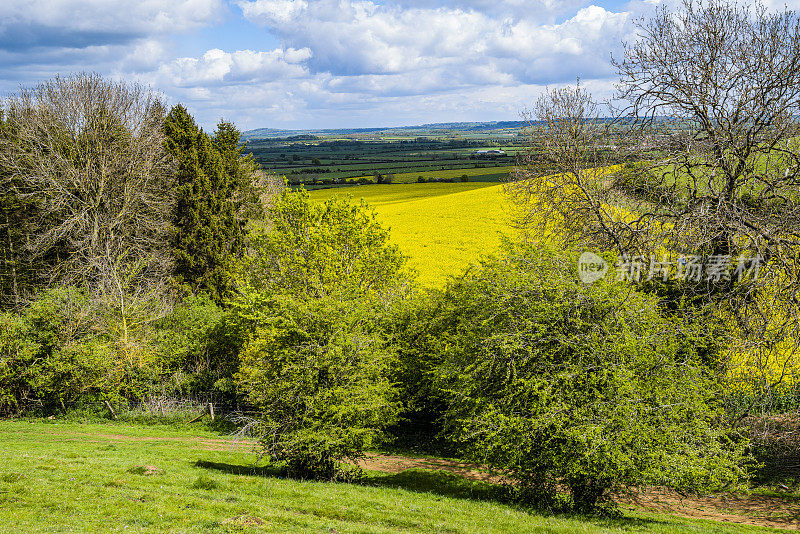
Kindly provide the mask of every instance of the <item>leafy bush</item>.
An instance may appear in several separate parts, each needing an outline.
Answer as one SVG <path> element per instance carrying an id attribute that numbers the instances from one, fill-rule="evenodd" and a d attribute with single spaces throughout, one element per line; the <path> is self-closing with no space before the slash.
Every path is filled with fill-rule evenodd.
<path id="1" fill-rule="evenodd" d="M 45 410 L 62 409 L 67 405 L 105 398 L 113 398 L 119 391 L 121 369 L 114 356 L 111 344 L 94 329 L 94 311 L 86 292 L 73 288 L 65 287 L 47 291 L 17 315 L 5 314 L 0 317 L 0 410 L 7 413 L 33 407 Z"/>
<path id="2" fill-rule="evenodd" d="M 220 377 L 227 377 L 230 384 L 238 365 L 230 363 L 230 351 L 226 352 L 222 310 L 207 297 L 191 297 L 176 306 L 169 315 L 159 318 L 160 309 L 154 309 L 158 304 L 132 306 L 123 314 L 117 308 L 90 296 L 85 290 L 69 287 L 57 287 L 44 292 L 17 313 L 0 314 L 0 414 L 32 410 L 50 412 L 108 400 L 115 404 L 142 401 L 154 395 L 182 395 L 212 391 Z"/>
<path id="3" fill-rule="evenodd" d="M 447 403 L 445 433 L 473 460 L 504 471 L 517 482 L 520 497 L 555 506 L 558 484 L 568 486 L 573 509 L 590 512 L 623 485 L 650 484 L 690 490 L 717 488 L 735 484 L 746 474 L 740 468 L 745 440 L 736 443 L 723 425 L 723 412 L 714 398 L 718 388 L 695 353 L 690 325 L 674 325 L 661 315 L 657 302 L 623 284 L 603 281 L 587 286 L 577 280 L 575 255 L 510 246 L 502 258 L 490 260 L 452 283 L 444 294 L 428 336 L 430 348 L 439 354 L 427 357 L 436 374 L 434 383 Z"/>
<path id="4" fill-rule="evenodd" d="M 243 343 L 237 383 L 249 402 L 257 407 L 259 416 L 255 428 L 266 454 L 295 477 L 333 479 L 347 475 L 340 462 L 360 458 L 364 449 L 382 436 L 382 429 L 393 423 L 398 411 L 396 387 L 388 380 L 392 354 L 382 328 L 392 306 L 405 297 L 411 279 L 405 268 L 405 259 L 388 240 L 388 232 L 375 221 L 375 214 L 362 205 L 351 205 L 348 201 L 335 199 L 319 204 L 312 203 L 305 191 L 284 192 L 271 208 L 271 233 L 253 238 L 254 251 L 237 269 L 238 290 L 225 323 L 232 345 Z"/>
<path id="5" fill-rule="evenodd" d="M 390 294 L 408 285 L 411 275 L 405 270 L 406 260 L 397 247 L 389 242 L 389 232 L 378 223 L 375 213 L 364 204 L 356 205 L 345 199 L 333 198 L 323 203 L 312 203 L 306 190 L 292 191 L 286 189 L 275 201 L 269 211 L 272 229 L 269 233 L 253 236 L 253 248 L 249 257 L 242 261 L 235 270 L 239 288 L 250 287 L 259 291 L 284 293 L 311 298 L 319 298 L 333 295 L 342 300 L 356 300 Z"/>
<path id="6" fill-rule="evenodd" d="M 162 394 L 167 395 L 190 396 L 205 393 L 228 395 L 233 393 L 232 382 L 233 375 L 238 369 L 238 359 L 235 353 L 238 349 L 230 350 L 226 344 L 228 340 L 224 326 L 224 311 L 207 294 L 189 297 L 176 305 L 170 314 L 155 323 L 155 341 L 162 361 L 164 377 L 169 377 L 161 382 Z"/>
<path id="7" fill-rule="evenodd" d="M 30 398 L 33 389 L 26 378 L 30 364 L 34 361 L 39 350 L 39 345 L 27 335 L 26 328 L 21 319 L 10 313 L 2 313 L 0 317 L 0 413 L 9 413 L 18 411 L 21 399 Z"/>
<path id="8" fill-rule="evenodd" d="M 370 311 L 353 303 L 345 303 L 326 298 L 302 301 L 285 296 L 258 300 L 263 320 L 241 354 L 240 386 L 259 411 L 258 431 L 264 452 L 270 460 L 283 466 L 291 477 L 333 479 L 346 477 L 350 473 L 340 465 L 344 460 L 354 461 L 363 456 L 363 450 L 382 436 L 382 428 L 394 422 L 398 412 L 396 389 L 387 377 L 392 355 L 379 332 L 375 331 Z"/>

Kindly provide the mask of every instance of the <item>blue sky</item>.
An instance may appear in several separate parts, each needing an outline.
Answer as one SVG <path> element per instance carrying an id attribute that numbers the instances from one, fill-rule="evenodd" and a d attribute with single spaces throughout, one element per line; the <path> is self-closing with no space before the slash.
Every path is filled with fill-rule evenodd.
<path id="1" fill-rule="evenodd" d="M 573 83 L 577 77 L 600 98 L 611 94 L 614 78 L 610 53 L 620 54 L 620 42 L 634 38 L 632 20 L 651 11 L 658 0 L 591 2 L 579 0 L 402 0 L 0 0 L 0 92 L 5 95 L 55 75 L 90 70 L 118 79 L 141 82 L 162 93 L 169 103 L 183 102 L 205 128 L 212 128 L 220 117 L 236 122 L 242 130 L 260 127 L 291 128 L 363 127 L 460 121 L 515 120 L 546 87 Z"/>

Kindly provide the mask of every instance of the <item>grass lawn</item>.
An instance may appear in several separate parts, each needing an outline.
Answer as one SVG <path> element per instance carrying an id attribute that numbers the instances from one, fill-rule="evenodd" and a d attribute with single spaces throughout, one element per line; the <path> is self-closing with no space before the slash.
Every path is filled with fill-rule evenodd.
<path id="1" fill-rule="evenodd" d="M 419 273 L 422 284 L 435 286 L 442 285 L 449 276 L 455 275 L 482 256 L 496 251 L 501 243 L 501 235 L 513 236 L 516 232 L 511 225 L 512 207 L 505 196 L 502 185 L 487 183 L 468 183 L 457 183 L 371 185 L 347 188 L 316 190 L 310 193 L 313 199 L 323 200 L 336 195 L 344 196 L 351 195 L 354 201 L 363 199 L 376 210 L 379 220 L 391 230 L 391 238 L 411 259 L 411 264 Z"/>
<path id="2" fill-rule="evenodd" d="M 222 436 L 207 430 L 176 427 L 115 424 L 88 424 L 60 421 L 11 421 L 0 421 L 0 532 L 302 532 L 359 533 L 420 532 L 452 533 L 607 532 L 709 533 L 766 532 L 770 530 L 629 511 L 623 519 L 587 519 L 578 517 L 544 516 L 479 497 L 489 495 L 485 483 L 470 482 L 455 476 L 420 469 L 393 475 L 371 472 L 367 485 L 301 482 L 270 476 L 256 465 L 254 455 L 231 445 Z"/>

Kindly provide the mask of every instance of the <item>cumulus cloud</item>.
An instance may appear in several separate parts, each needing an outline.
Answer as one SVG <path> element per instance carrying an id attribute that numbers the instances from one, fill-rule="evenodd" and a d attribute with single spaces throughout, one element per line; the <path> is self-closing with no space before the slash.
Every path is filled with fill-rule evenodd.
<path id="1" fill-rule="evenodd" d="M 403 8 L 397 4 L 379 4 L 368 1 L 324 0 L 310 3 L 305 0 L 239 0 L 244 16 L 274 33 L 290 46 L 310 48 L 315 55 L 309 65 L 312 72 L 328 72 L 340 76 L 353 76 L 406 73 L 447 67 L 457 76 L 459 69 L 481 66 L 526 83 L 556 81 L 564 76 L 563 71 L 580 71 L 585 68 L 593 75 L 607 73 L 609 51 L 615 47 L 628 20 L 627 13 L 614 13 L 593 5 L 581 9 L 572 17 L 558 24 L 542 24 L 529 18 L 510 18 L 496 17 L 471 7 Z M 545 68 L 548 63 L 559 66 L 555 72 Z"/>
<path id="2" fill-rule="evenodd" d="M 221 14 L 223 5 L 221 0 L 145 0 L 141 1 L 119 0 L 14 0 L 0 3 L 0 45 L 4 48 L 15 46 L 44 46 L 61 45 L 71 47 L 79 47 L 84 44 L 106 44 L 157 33 L 170 33 L 190 30 L 218 19 Z"/>
<path id="3" fill-rule="evenodd" d="M 223 0 L 145 0 L 133 2 L 125 0 L 7 0 L 0 2 L 0 68 L 4 72 L 0 79 L 0 87 L 7 89 L 12 82 L 29 82 L 58 73 L 66 73 L 77 70 L 95 70 L 108 73 L 134 73 L 155 69 L 166 56 L 167 42 L 174 35 L 193 30 L 219 20 L 223 12 Z"/>
<path id="4" fill-rule="evenodd" d="M 219 49 L 213 49 L 206 52 L 199 58 L 178 58 L 160 68 L 159 73 L 165 83 L 181 86 L 214 85 L 226 83 L 243 83 L 270 80 L 283 80 L 302 77 L 308 74 L 307 69 L 301 64 L 312 56 L 309 48 L 297 49 L 282 49 L 261 52 L 246 50 L 229 53 Z"/>
<path id="5" fill-rule="evenodd" d="M 631 17 L 653 8 L 646 0 L 634 0 L 615 10 L 580 0 L 280 0 L 8 0 L 0 0 L 0 90 L 7 92 L 19 81 L 27 83 L 76 70 L 96 70 L 119 78 L 140 80 L 162 90 L 173 102 L 184 101 L 207 127 L 222 115 L 245 126 L 364 126 L 377 124 L 513 118 L 549 84 L 571 83 L 578 76 L 600 92 L 609 90 L 614 79 L 608 56 L 631 31 Z M 249 30 L 249 40 L 230 45 L 230 24 L 215 43 L 211 30 L 204 33 L 207 46 L 176 50 L 182 36 L 196 36 L 199 30 L 231 22 Z M 263 33 L 265 45 L 254 32 Z"/>

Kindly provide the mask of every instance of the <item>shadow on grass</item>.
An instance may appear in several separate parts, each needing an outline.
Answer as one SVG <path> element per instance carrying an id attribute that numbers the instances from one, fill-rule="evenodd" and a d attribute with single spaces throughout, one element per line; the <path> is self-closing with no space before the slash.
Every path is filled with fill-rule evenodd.
<path id="1" fill-rule="evenodd" d="M 445 471 L 414 468 L 394 474 L 388 474 L 369 472 L 359 481 L 353 485 L 398 489 L 450 498 L 489 502 L 510 506 L 522 511 L 542 516 L 546 516 L 577 519 L 590 522 L 599 527 L 620 527 L 637 529 L 659 525 L 670 525 L 668 521 L 653 519 L 616 516 L 584 516 L 572 513 L 555 512 L 538 508 L 534 505 L 521 505 L 516 501 L 508 486 L 486 482 L 470 480 L 460 475 Z M 271 466 L 240 465 L 200 460 L 193 465 L 198 468 L 213 470 L 235 475 L 274 477 L 283 477 L 283 471 Z"/>
<path id="2" fill-rule="evenodd" d="M 374 486 L 418 492 L 435 494 L 446 497 L 477 500 L 490 501 L 508 504 L 514 502 L 511 493 L 507 486 L 480 481 L 470 480 L 458 474 L 442 470 L 432 470 L 417 468 L 412 468 L 395 474 L 371 473 L 366 474 L 362 482 L 363 485 Z"/>
<path id="3" fill-rule="evenodd" d="M 200 460 L 192 464 L 197 468 L 213 470 L 235 475 L 269 477 L 274 478 L 284 476 L 281 470 L 273 466 L 239 465 L 220 462 L 215 462 Z"/>

